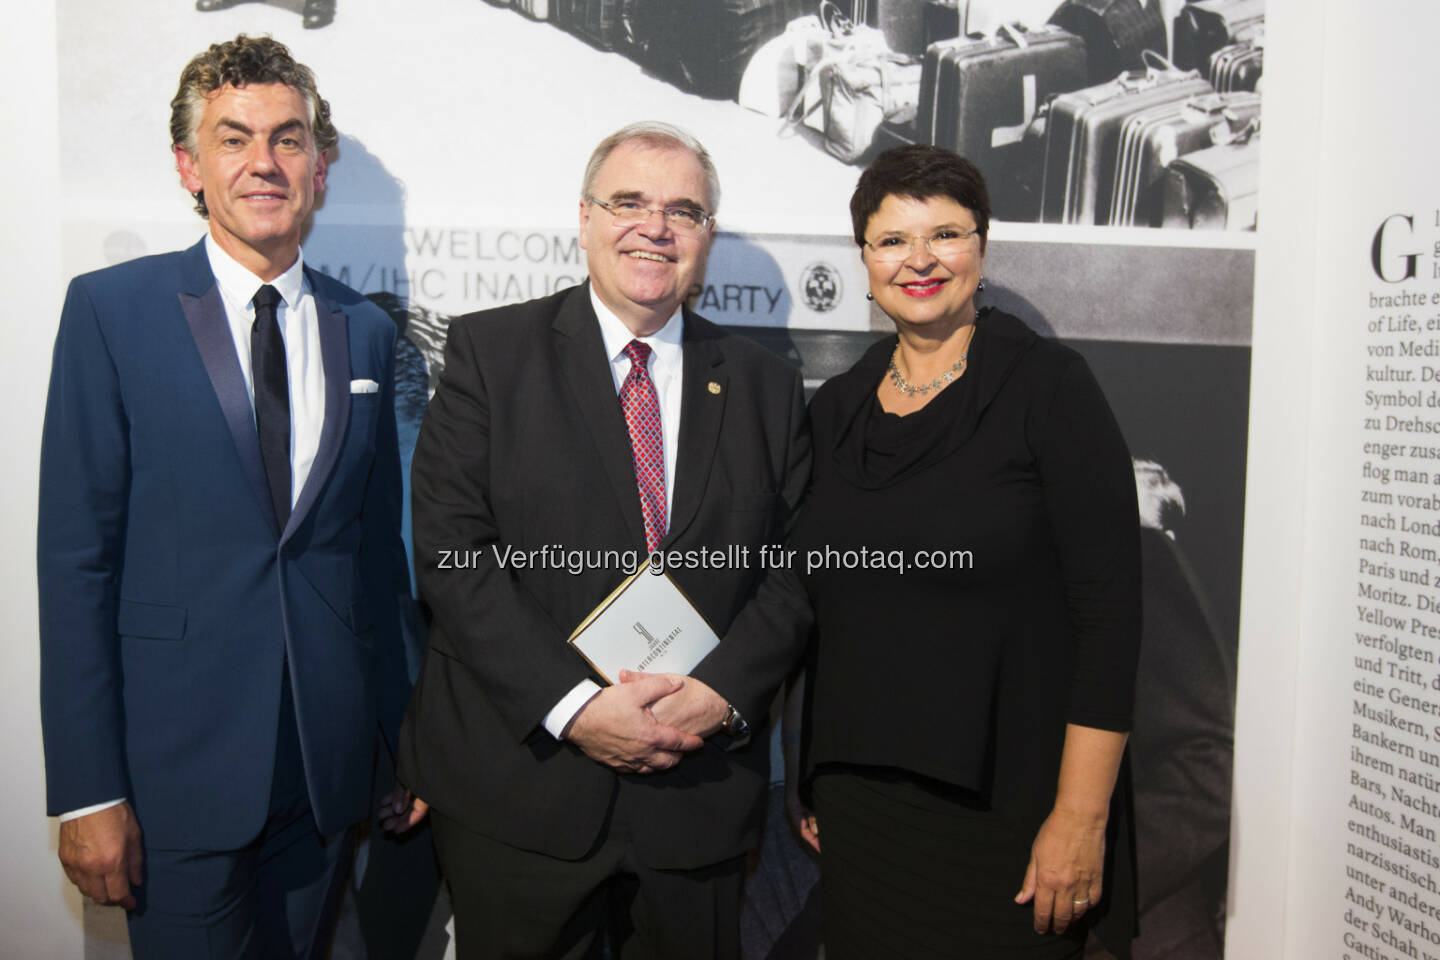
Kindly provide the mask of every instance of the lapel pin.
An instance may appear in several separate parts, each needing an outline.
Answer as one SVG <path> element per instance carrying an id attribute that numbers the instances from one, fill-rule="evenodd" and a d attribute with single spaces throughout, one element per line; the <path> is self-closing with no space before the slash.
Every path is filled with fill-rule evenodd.
<path id="1" fill-rule="evenodd" d="M 707 386 L 708 392 L 713 395 L 719 395 L 722 391 L 721 383 L 714 381 L 710 381 Z"/>

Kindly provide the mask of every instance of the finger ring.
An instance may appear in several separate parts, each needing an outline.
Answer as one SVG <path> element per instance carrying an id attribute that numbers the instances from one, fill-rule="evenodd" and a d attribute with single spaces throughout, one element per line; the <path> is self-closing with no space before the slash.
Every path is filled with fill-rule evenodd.
<path id="1" fill-rule="evenodd" d="M 1075 907 L 1085 906 L 1090 903 L 1089 899 L 1073 900 L 1071 904 Z"/>

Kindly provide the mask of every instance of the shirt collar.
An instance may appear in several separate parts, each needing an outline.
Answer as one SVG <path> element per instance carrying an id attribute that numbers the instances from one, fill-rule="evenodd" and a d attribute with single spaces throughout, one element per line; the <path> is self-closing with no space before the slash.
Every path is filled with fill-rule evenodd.
<path id="1" fill-rule="evenodd" d="M 624 348 L 633 340 L 638 339 L 650 346 L 655 355 L 655 364 L 667 365 L 680 357 L 683 337 L 683 307 L 678 307 L 662 328 L 654 334 L 644 337 L 636 337 L 613 312 L 600 300 L 592 284 L 589 289 L 591 303 L 598 320 L 607 355 L 611 362 L 616 362 L 621 358 Z"/>
<path id="2" fill-rule="evenodd" d="M 211 234 L 207 233 L 205 240 L 205 249 L 213 275 L 227 299 L 237 304 L 249 304 L 257 290 L 265 283 L 222 249 Z M 303 253 L 297 251 L 296 260 L 285 272 L 269 282 L 279 293 L 288 308 L 294 309 L 302 294 L 304 286 Z"/>

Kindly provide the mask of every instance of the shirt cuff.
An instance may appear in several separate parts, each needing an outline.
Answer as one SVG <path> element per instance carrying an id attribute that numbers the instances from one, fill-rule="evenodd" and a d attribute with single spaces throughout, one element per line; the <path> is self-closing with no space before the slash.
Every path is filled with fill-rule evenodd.
<path id="1" fill-rule="evenodd" d="M 543 719 L 542 724 L 555 739 L 560 740 L 565 729 L 579 712 L 602 688 L 589 678 L 581 681 L 564 697 L 552 709 Z"/>
<path id="2" fill-rule="evenodd" d="M 62 823 L 95 813 L 108 808 L 119 805 L 125 802 L 125 798 L 121 798 L 93 805 L 61 814 L 58 819 Z"/>

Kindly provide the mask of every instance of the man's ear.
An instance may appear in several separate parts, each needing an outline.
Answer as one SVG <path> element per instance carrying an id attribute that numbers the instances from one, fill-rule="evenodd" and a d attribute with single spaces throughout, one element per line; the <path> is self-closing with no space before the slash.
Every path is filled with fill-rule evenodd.
<path id="1" fill-rule="evenodd" d="M 177 144 L 172 146 L 177 168 L 182 184 L 187 191 L 193 195 L 199 193 L 203 190 L 203 184 L 193 156 L 186 148 Z"/>
<path id="2" fill-rule="evenodd" d="M 314 179 L 313 190 L 316 195 L 323 193 L 326 185 L 328 167 L 327 154 L 323 150 L 317 157 Z"/>

